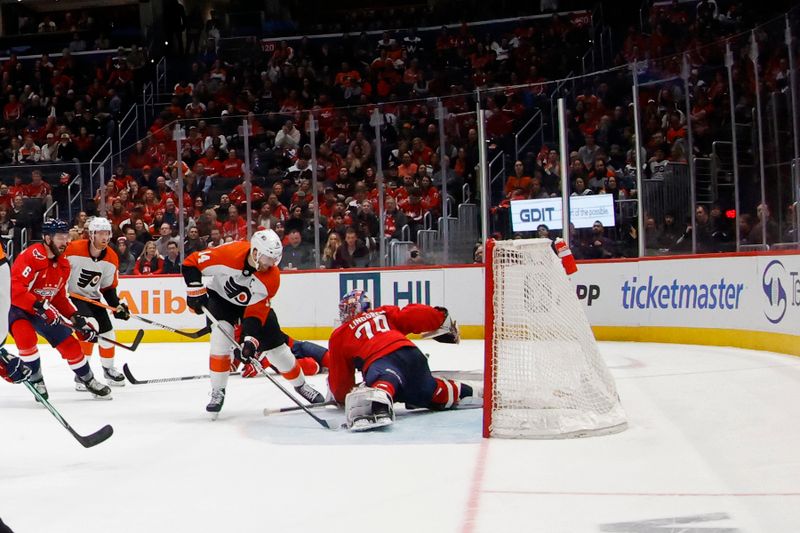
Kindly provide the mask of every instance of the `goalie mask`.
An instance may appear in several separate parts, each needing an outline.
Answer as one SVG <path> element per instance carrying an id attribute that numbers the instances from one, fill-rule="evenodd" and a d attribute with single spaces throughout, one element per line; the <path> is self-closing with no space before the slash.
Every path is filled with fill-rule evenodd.
<path id="1" fill-rule="evenodd" d="M 358 315 L 372 309 L 371 301 L 366 291 L 359 289 L 354 289 L 346 294 L 340 301 L 339 306 L 339 317 L 342 324 L 350 321 Z"/>

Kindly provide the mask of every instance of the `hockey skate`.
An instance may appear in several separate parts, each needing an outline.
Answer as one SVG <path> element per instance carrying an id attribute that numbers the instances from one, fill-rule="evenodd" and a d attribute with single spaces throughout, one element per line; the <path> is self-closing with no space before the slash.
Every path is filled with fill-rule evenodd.
<path id="1" fill-rule="evenodd" d="M 87 391 L 87 389 L 85 384 L 76 374 L 74 377 L 75 391 L 83 392 Z"/>
<path id="2" fill-rule="evenodd" d="M 89 392 L 96 398 L 109 400 L 113 399 L 111 395 L 111 390 L 108 386 L 104 385 L 91 376 L 91 377 L 85 380 L 81 380 L 84 386 L 84 390 Z M 78 389 L 76 383 L 76 391 Z"/>
<path id="3" fill-rule="evenodd" d="M 305 381 L 301 386 L 295 387 L 295 391 L 302 397 L 312 404 L 319 404 L 325 402 L 324 396 L 309 385 Z"/>
<path id="4" fill-rule="evenodd" d="M 206 411 L 210 413 L 212 420 L 216 420 L 221 410 L 224 403 L 225 395 L 225 388 L 220 388 L 218 389 L 212 389 L 211 395 L 211 399 L 206 407 Z"/>
<path id="5" fill-rule="evenodd" d="M 30 379 L 31 384 L 36 390 L 45 400 L 49 399 L 49 395 L 45 384 L 43 378 L 40 377 L 38 380 Z M 37 397 L 37 403 L 39 400 Z"/>
<path id="6" fill-rule="evenodd" d="M 120 387 L 125 386 L 125 378 L 123 374 L 113 367 L 103 367 L 103 374 L 108 385 L 113 386 Z"/>

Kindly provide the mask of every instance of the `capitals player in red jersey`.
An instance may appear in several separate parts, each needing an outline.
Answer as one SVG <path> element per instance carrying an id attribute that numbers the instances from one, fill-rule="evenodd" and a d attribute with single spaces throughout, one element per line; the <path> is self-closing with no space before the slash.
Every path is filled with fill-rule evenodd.
<path id="1" fill-rule="evenodd" d="M 394 420 L 393 402 L 401 402 L 418 407 L 440 410 L 454 407 L 466 399 L 471 403 L 481 402 L 482 386 L 432 376 L 426 356 L 405 336 L 412 333 L 424 334 L 440 342 L 459 343 L 459 332 L 447 309 L 419 304 L 411 304 L 401 308 L 394 306 L 382 306 L 372 310 L 370 299 L 365 291 L 356 289 L 344 296 L 339 305 L 341 325 L 330 336 L 328 348 L 329 352 L 326 362 L 329 369 L 329 386 L 331 394 L 338 403 L 344 403 L 348 428 L 355 431 L 371 429 L 391 424 Z M 366 386 L 355 388 L 355 370 L 361 370 Z"/>
<path id="2" fill-rule="evenodd" d="M 242 323 L 241 360 L 247 364 L 261 350 L 271 363 L 304 399 L 312 403 L 324 403 L 324 397 L 306 383 L 303 372 L 287 344 L 288 337 L 281 331 L 275 311 L 271 307 L 271 300 L 277 293 L 280 283 L 279 265 L 283 249 L 280 238 L 273 230 L 262 230 L 253 234 L 250 242 L 236 241 L 214 248 L 193 253 L 184 261 L 182 271 L 187 287 L 187 306 L 200 315 L 206 308 L 219 322 L 219 327 L 212 328 L 210 347 L 211 400 L 206 409 L 213 417 L 217 416 L 223 406 L 234 347 L 228 338 L 233 338 L 235 325 Z M 202 276 L 212 276 L 208 288 L 203 285 Z M 226 335 L 218 328 L 225 328 Z"/>
<path id="3" fill-rule="evenodd" d="M 71 269 L 68 287 L 72 302 L 82 316 L 90 317 L 99 334 L 111 340 L 115 339 L 112 324 L 107 310 L 77 297 L 78 296 L 100 302 L 101 296 L 114 308 L 113 314 L 116 319 L 127 320 L 131 317 L 126 303 L 120 301 L 117 291 L 119 262 L 116 252 L 108 246 L 112 233 L 112 228 L 108 219 L 101 217 L 93 217 L 88 224 L 89 239 L 79 239 L 69 243 L 64 254 L 69 262 Z M 125 377 L 114 366 L 115 346 L 101 337 L 98 343 L 103 374 L 108 384 L 114 386 L 125 386 Z M 89 358 L 92 354 L 94 343 L 82 342 L 83 353 Z M 83 383 L 76 376 L 76 389 L 85 390 Z"/>
<path id="4" fill-rule="evenodd" d="M 110 388 L 96 380 L 83 353 L 78 339 L 72 335 L 72 329 L 65 324 L 62 317 L 68 317 L 77 334 L 87 341 L 97 341 L 97 333 L 77 311 L 67 297 L 65 288 L 70 274 L 69 261 L 62 255 L 67 247 L 69 227 L 65 221 L 49 219 L 42 224 L 43 242 L 31 245 L 16 258 L 11 271 L 11 308 L 9 314 L 10 331 L 16 343 L 22 361 L 31 371 L 30 381 L 44 397 L 48 397 L 47 391 L 42 374 L 37 345 L 37 333 L 43 337 L 61 354 L 75 374 L 95 397 L 110 399 Z"/>
<path id="5" fill-rule="evenodd" d="M 8 333 L 8 317 L 10 305 L 10 271 L 8 259 L 1 245 L 0 248 L 0 377 L 12 383 L 18 383 L 27 379 L 30 375 L 30 369 L 22 363 L 20 359 L 8 353 L 4 347 Z M 2 533 L 2 528 L 0 527 L 0 533 Z"/>

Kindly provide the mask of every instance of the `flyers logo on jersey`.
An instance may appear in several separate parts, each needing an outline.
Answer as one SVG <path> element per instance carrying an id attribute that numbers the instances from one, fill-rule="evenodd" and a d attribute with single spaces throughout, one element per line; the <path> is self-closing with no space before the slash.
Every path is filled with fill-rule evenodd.
<path id="1" fill-rule="evenodd" d="M 80 288 L 85 288 L 88 286 L 96 286 L 99 282 L 101 278 L 101 272 L 93 271 L 82 269 L 79 275 L 79 278 L 77 283 Z"/>
<path id="2" fill-rule="evenodd" d="M 233 278 L 229 278 L 226 282 L 224 288 L 226 295 L 229 299 L 234 300 L 241 305 L 247 305 L 252 297 L 252 294 L 248 287 L 243 286 L 236 283 Z"/>

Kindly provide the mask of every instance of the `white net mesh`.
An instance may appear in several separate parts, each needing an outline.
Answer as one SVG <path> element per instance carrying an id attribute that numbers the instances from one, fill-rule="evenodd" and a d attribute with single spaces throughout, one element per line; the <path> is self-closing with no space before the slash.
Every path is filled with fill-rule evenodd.
<path id="1" fill-rule="evenodd" d="M 487 278 L 487 284 L 493 284 L 492 365 L 492 401 L 485 408 L 491 410 L 489 432 L 492 437 L 555 438 L 577 437 L 620 431 L 626 428 L 626 419 L 618 397 L 614 381 L 600 355 L 586 316 L 556 255 L 546 239 L 496 241 L 493 256 L 493 276 Z"/>

